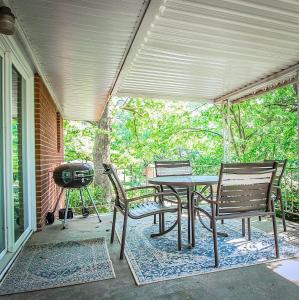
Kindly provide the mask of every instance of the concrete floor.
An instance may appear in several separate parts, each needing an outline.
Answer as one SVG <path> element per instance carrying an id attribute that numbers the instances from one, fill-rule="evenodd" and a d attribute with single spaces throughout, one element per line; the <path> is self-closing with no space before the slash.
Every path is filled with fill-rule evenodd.
<path id="1" fill-rule="evenodd" d="M 135 282 L 126 260 L 119 261 L 119 244 L 117 238 L 112 246 L 109 242 L 112 215 L 106 213 L 103 217 L 103 221 L 100 225 L 94 216 L 84 219 L 78 216 L 70 222 L 67 230 L 61 230 L 61 224 L 58 220 L 52 225 L 46 227 L 44 231 L 35 233 L 30 239 L 28 243 L 35 244 L 58 241 L 75 240 L 105 236 L 117 279 L 112 279 L 96 282 L 19 294 L 5 296 L 1 298 L 13 300 L 22 299 L 38 300 L 49 299 L 57 300 L 62 299 L 119 299 L 123 300 L 128 299 L 208 299 L 285 299 L 299 299 L 299 258 L 272 263 L 253 266 L 243 268 L 217 272 L 185 278 L 150 284 L 138 287 Z M 292 241 L 299 245 L 299 224 L 288 223 L 288 235 Z M 261 223 L 254 219 L 252 225 L 259 227 L 267 231 L 271 230 L 271 222 L 264 219 Z M 282 232 L 280 221 L 279 223 L 279 232 Z"/>

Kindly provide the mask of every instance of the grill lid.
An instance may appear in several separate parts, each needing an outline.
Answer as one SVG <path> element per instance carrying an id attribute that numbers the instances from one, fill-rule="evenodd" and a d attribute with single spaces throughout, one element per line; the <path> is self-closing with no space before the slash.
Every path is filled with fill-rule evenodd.
<path id="1" fill-rule="evenodd" d="M 91 165 L 86 163 L 65 163 L 55 168 L 53 172 L 53 178 L 56 184 L 62 187 L 71 187 L 69 188 L 75 187 L 73 188 L 79 187 L 86 186 L 92 182 L 93 180 L 94 175 L 94 171 Z"/>

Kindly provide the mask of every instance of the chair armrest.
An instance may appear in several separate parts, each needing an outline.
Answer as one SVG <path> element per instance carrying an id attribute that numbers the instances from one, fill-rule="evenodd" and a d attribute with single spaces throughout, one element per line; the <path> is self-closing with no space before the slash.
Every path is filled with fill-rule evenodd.
<path id="1" fill-rule="evenodd" d="M 203 200 L 211 204 L 216 204 L 214 205 L 218 204 L 218 201 L 213 200 L 209 199 L 203 195 L 201 195 L 203 194 L 197 191 L 195 191 L 192 193 L 192 197 L 197 196 L 198 196 L 198 200 L 200 197 L 200 200 Z"/>
<path id="2" fill-rule="evenodd" d="M 158 192 L 160 192 L 160 188 L 157 186 L 153 185 L 150 185 L 146 186 L 141 186 L 129 188 L 130 189 L 125 189 L 125 192 L 137 190 L 147 189 L 151 189 L 150 188 L 154 189 Z"/>
<path id="3" fill-rule="evenodd" d="M 136 197 L 131 198 L 126 201 L 131 202 L 132 202 L 148 198 L 152 197 L 167 196 L 175 196 L 177 200 L 177 202 L 169 200 L 167 200 L 167 201 L 175 203 L 179 205 L 181 204 L 181 200 L 178 194 L 177 194 L 173 192 L 158 192 L 160 193 L 155 193 L 143 195 Z"/>

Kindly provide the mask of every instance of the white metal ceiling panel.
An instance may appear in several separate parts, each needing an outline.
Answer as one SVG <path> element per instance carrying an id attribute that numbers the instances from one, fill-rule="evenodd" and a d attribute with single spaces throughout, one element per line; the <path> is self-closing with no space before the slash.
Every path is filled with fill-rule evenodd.
<path id="1" fill-rule="evenodd" d="M 268 75 L 295 64 L 299 62 L 299 0 L 293 0 L 156 0 L 152 0 L 115 87 L 114 94 L 120 95 L 201 101 L 210 101 Z"/>
<path id="2" fill-rule="evenodd" d="M 144 11 L 148 1 L 140 0 L 21 0 L 14 0 L 10 2 L 17 17 L 18 22 L 25 35 L 29 45 L 61 108 L 65 118 L 79 120 L 95 120 L 99 118 L 115 81 Z"/>

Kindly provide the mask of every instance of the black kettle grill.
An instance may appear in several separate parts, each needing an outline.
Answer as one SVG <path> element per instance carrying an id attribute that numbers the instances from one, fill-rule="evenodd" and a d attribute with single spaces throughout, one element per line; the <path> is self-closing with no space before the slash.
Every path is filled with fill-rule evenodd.
<path id="1" fill-rule="evenodd" d="M 46 223 L 50 224 L 54 223 L 55 217 L 55 212 L 57 208 L 64 189 L 67 189 L 66 194 L 66 208 L 60 209 L 59 212 L 59 219 L 63 219 L 63 228 L 65 228 L 67 218 L 68 219 L 73 218 L 73 212 L 69 205 L 70 197 L 69 197 L 71 189 L 79 189 L 82 206 L 82 213 L 83 217 L 87 217 L 89 214 L 89 209 L 87 205 L 86 207 L 84 196 L 84 191 L 86 191 L 88 196 L 92 203 L 97 215 L 100 223 L 101 220 L 94 201 L 88 189 L 88 185 L 93 182 L 94 176 L 94 171 L 91 165 L 86 163 L 65 163 L 55 168 L 53 172 L 53 178 L 55 183 L 62 188 L 62 189 L 56 202 L 54 210 L 52 212 L 48 212 L 46 218 Z"/>
<path id="2" fill-rule="evenodd" d="M 86 163 L 67 163 L 61 165 L 56 168 L 55 169 L 53 173 L 53 178 L 56 184 L 61 187 L 66 188 L 79 188 L 88 186 L 93 180 L 94 176 L 94 172 L 92 166 Z"/>

